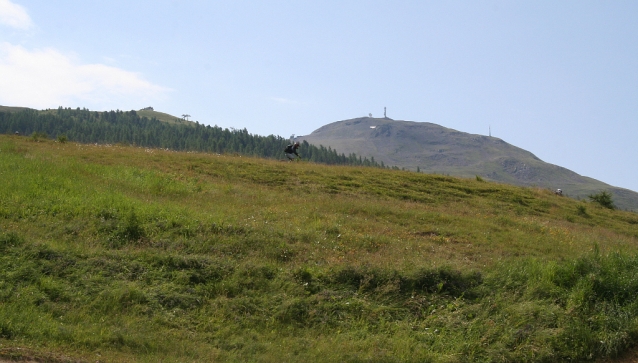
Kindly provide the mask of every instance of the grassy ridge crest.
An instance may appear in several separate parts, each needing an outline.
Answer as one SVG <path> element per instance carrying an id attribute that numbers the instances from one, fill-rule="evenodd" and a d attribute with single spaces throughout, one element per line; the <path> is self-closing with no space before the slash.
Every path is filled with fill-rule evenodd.
<path id="1" fill-rule="evenodd" d="M 205 361 L 438 362 L 517 362 L 578 361 L 617 356 L 634 345 L 638 336 L 638 300 L 637 215 L 557 196 L 546 190 L 393 170 L 283 162 L 255 158 L 108 145 L 65 144 L 13 136 L 0 136 L 0 269 L 0 354 L 15 357 L 18 351 L 55 361 Z"/>

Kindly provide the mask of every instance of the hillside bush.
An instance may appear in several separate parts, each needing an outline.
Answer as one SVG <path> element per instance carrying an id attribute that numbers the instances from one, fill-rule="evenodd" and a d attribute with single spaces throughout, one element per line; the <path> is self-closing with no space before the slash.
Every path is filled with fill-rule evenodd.
<path id="1" fill-rule="evenodd" d="M 612 209 L 612 210 L 616 208 L 613 202 L 611 193 L 610 193 L 606 191 L 601 191 L 601 192 L 594 194 L 592 194 L 588 196 L 591 202 L 597 203 L 599 205 L 605 208 Z"/>
<path id="2" fill-rule="evenodd" d="M 583 217 L 589 217 L 589 213 L 588 215 L 587 208 L 583 205 L 578 205 L 576 208 L 577 214 Z"/>
<path id="3" fill-rule="evenodd" d="M 46 140 L 48 137 L 47 133 L 42 131 L 38 132 L 36 131 L 31 134 L 31 140 L 37 142 L 41 141 L 42 140 Z"/>

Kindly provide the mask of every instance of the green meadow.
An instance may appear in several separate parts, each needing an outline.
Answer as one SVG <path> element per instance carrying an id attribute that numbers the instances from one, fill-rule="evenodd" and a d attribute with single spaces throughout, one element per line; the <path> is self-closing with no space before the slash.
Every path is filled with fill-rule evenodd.
<path id="1" fill-rule="evenodd" d="M 638 340 L 638 214 L 605 208 L 594 203 L 557 196 L 548 190 L 388 169 L 320 165 L 307 162 L 288 162 L 229 155 L 178 152 L 113 145 L 88 145 L 0 134 L 0 358 L 58 362 L 518 362 L 593 361 L 616 357 L 633 348 Z"/>

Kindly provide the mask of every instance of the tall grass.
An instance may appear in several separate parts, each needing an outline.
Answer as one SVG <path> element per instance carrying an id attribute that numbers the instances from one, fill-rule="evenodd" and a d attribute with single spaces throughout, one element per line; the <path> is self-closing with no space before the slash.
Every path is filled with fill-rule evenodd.
<path id="1" fill-rule="evenodd" d="M 537 362 L 593 359 L 618 355 L 637 342 L 636 247 L 638 216 L 554 196 L 550 191 L 399 171 L 280 162 L 248 158 L 113 146 L 31 141 L 27 138 L 2 136 L 0 140 L 0 302 L 0 344 L 14 355 L 18 346 L 33 356 L 53 360 L 57 351 L 80 360 L 133 361 L 176 361 L 459 362 Z"/>

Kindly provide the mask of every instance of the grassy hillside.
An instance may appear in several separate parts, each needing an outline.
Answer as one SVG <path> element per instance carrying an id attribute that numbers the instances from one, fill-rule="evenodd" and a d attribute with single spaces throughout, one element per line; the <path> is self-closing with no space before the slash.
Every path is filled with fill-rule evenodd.
<path id="1" fill-rule="evenodd" d="M 15 112 L 22 111 L 30 109 L 26 107 L 19 107 L 5 106 L 1 106 L 0 104 L 0 112 Z"/>
<path id="2" fill-rule="evenodd" d="M 146 117 L 150 119 L 154 117 L 160 121 L 165 122 L 171 124 L 196 124 L 192 121 L 187 121 L 181 118 L 165 113 L 157 111 L 151 110 L 138 110 L 136 113 L 142 117 Z M 27 110 L 31 108 L 23 107 L 0 106 L 0 112 L 17 112 Z M 40 112 L 50 112 L 52 113 L 56 111 L 56 109 L 47 109 Z M 103 111 L 98 111 L 99 114 Z"/>
<path id="3" fill-rule="evenodd" d="M 30 358 L 46 361 L 179 362 L 189 361 L 260 362 L 520 362 L 581 361 L 616 356 L 634 345 L 638 338 L 638 215 L 554 195 L 545 189 L 523 188 L 481 181 L 372 168 L 342 167 L 128 147 L 34 141 L 30 138 L 0 135 L 0 296 L 0 356 Z"/>
<path id="4" fill-rule="evenodd" d="M 604 191 L 612 193 L 619 208 L 629 210 L 638 211 L 638 193 L 626 189 L 615 187 L 594 179 L 582 176 L 565 168 L 544 162 L 531 153 L 497 138 L 461 132 L 431 123 L 423 122 L 397 121 L 387 119 L 362 117 L 357 119 L 340 121 L 323 126 L 309 135 L 300 137 L 311 144 L 329 146 L 341 153 L 354 153 L 374 159 L 387 165 L 400 167 L 408 170 L 464 177 L 468 178 L 478 175 L 487 180 L 523 186 L 538 186 L 554 190 L 561 189 L 568 195 L 574 198 L 586 199 L 589 195 Z"/>
<path id="5" fill-rule="evenodd" d="M 140 117 L 146 117 L 150 119 L 154 117 L 160 121 L 165 122 L 171 124 L 196 124 L 192 121 L 188 121 L 178 117 L 165 113 L 152 110 L 138 110 L 137 113 Z"/>

